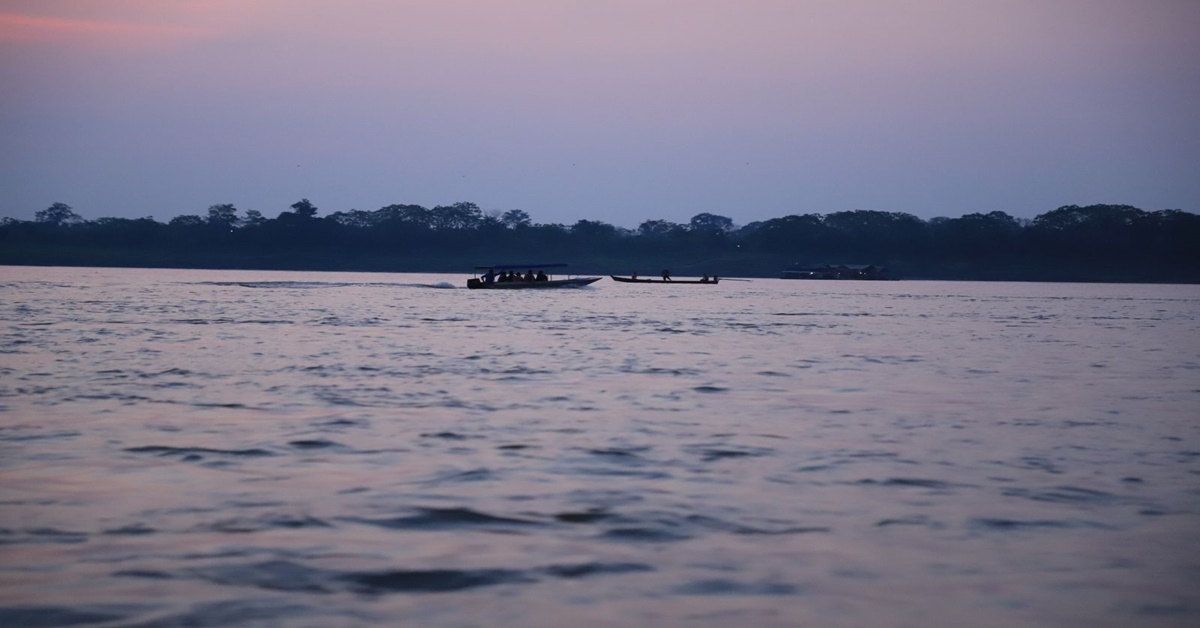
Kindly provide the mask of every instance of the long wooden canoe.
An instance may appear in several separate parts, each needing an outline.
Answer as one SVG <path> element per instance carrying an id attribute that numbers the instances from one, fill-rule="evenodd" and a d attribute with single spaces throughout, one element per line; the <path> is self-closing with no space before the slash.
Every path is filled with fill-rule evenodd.
<path id="1" fill-rule="evenodd" d="M 719 277 L 714 277 L 707 280 L 702 279 L 698 280 L 670 280 L 643 278 L 636 278 L 610 275 L 611 279 L 618 282 L 627 283 L 642 283 L 665 284 L 695 284 L 716 285 L 719 281 Z"/>

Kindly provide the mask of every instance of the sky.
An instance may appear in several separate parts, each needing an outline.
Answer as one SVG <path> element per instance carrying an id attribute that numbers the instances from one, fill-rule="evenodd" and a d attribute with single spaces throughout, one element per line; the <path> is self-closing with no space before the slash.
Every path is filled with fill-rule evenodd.
<path id="1" fill-rule="evenodd" d="M 324 214 L 396 204 L 443 205 L 471 201 L 488 213 L 524 209 L 536 223 L 571 224 L 585 218 L 632 229 L 648 219 L 685 223 L 702 212 L 730 217 L 737 225 L 789 215 L 858 210 L 904 212 L 925 218 L 997 211 L 1028 219 L 1063 205 L 1105 203 L 1200 212 L 1200 1 L 1194 0 L 14 0 L 0 0 L 0 216 L 26 220 L 58 201 L 86 219 L 151 217 L 162 222 L 225 202 L 272 218 L 306 197 Z"/>

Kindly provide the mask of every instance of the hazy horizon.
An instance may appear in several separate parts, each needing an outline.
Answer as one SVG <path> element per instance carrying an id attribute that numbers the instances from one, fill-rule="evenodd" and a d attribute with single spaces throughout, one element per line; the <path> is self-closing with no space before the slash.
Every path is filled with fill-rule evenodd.
<path id="1" fill-rule="evenodd" d="M 704 211 L 729 217 L 738 225 L 787 215 L 862 210 L 906 212 L 925 219 L 998 210 L 1026 219 L 1063 205 L 1126 204 L 1145 209 L 1200 209 L 1200 37 L 1200 3 L 1185 1 L 917 2 L 693 1 L 566 3 L 544 0 L 507 3 L 361 0 L 337 5 L 314 0 L 36 1 L 0 1 L 0 127 L 0 216 L 27 220 L 56 201 L 67 203 L 82 217 L 170 218 L 226 202 L 273 217 L 305 197 L 327 214 L 399 203 L 433 207 L 467 200 L 487 211 L 525 210 L 535 222 L 570 224 L 582 218 L 633 228 L 648 218 L 682 222 Z"/>

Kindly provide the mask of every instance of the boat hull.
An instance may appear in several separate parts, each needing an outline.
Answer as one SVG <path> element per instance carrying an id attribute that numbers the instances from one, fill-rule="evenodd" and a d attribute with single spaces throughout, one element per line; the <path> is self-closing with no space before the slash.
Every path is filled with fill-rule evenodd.
<path id="1" fill-rule="evenodd" d="M 714 285 L 720 282 L 718 277 L 707 281 L 697 280 L 679 280 L 645 279 L 635 279 L 631 277 L 615 276 L 610 275 L 611 279 L 618 282 L 627 283 L 637 283 L 641 284 L 646 283 L 675 285 L 676 284 L 691 284 Z"/>
<path id="2" fill-rule="evenodd" d="M 601 279 L 601 277 L 579 277 L 575 278 L 539 281 L 518 281 L 485 283 L 477 278 L 467 279 L 467 288 L 472 289 L 512 290 L 527 289 L 544 289 L 585 286 Z"/>

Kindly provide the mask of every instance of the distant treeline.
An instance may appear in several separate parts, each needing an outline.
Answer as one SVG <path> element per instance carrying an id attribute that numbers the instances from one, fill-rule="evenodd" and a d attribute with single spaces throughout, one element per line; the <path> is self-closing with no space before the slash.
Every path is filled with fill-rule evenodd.
<path id="1" fill-rule="evenodd" d="M 478 264 L 568 262 L 577 273 L 652 274 L 669 267 L 676 276 L 708 274 L 772 278 L 787 268 L 836 264 L 869 264 L 886 267 L 892 276 L 903 278 L 1070 281 L 1200 282 L 1200 216 L 1179 210 L 1146 211 L 1126 205 L 1064 206 L 1026 221 L 999 211 L 925 220 L 903 212 L 857 211 L 785 216 L 738 227 L 726 216 L 701 212 L 685 224 L 650 219 L 632 230 L 593 220 L 580 220 L 572 225 L 534 223 L 524 210 L 486 211 L 469 202 L 430 208 L 414 205 L 391 205 L 372 211 L 354 210 L 319 216 L 318 208 L 305 198 L 274 218 L 227 204 L 212 205 L 205 215 L 181 215 L 164 224 L 149 218 L 84 220 L 67 205 L 58 202 L 37 213 L 34 221 L 0 220 L 0 264 L 417 272 L 467 272 Z"/>

